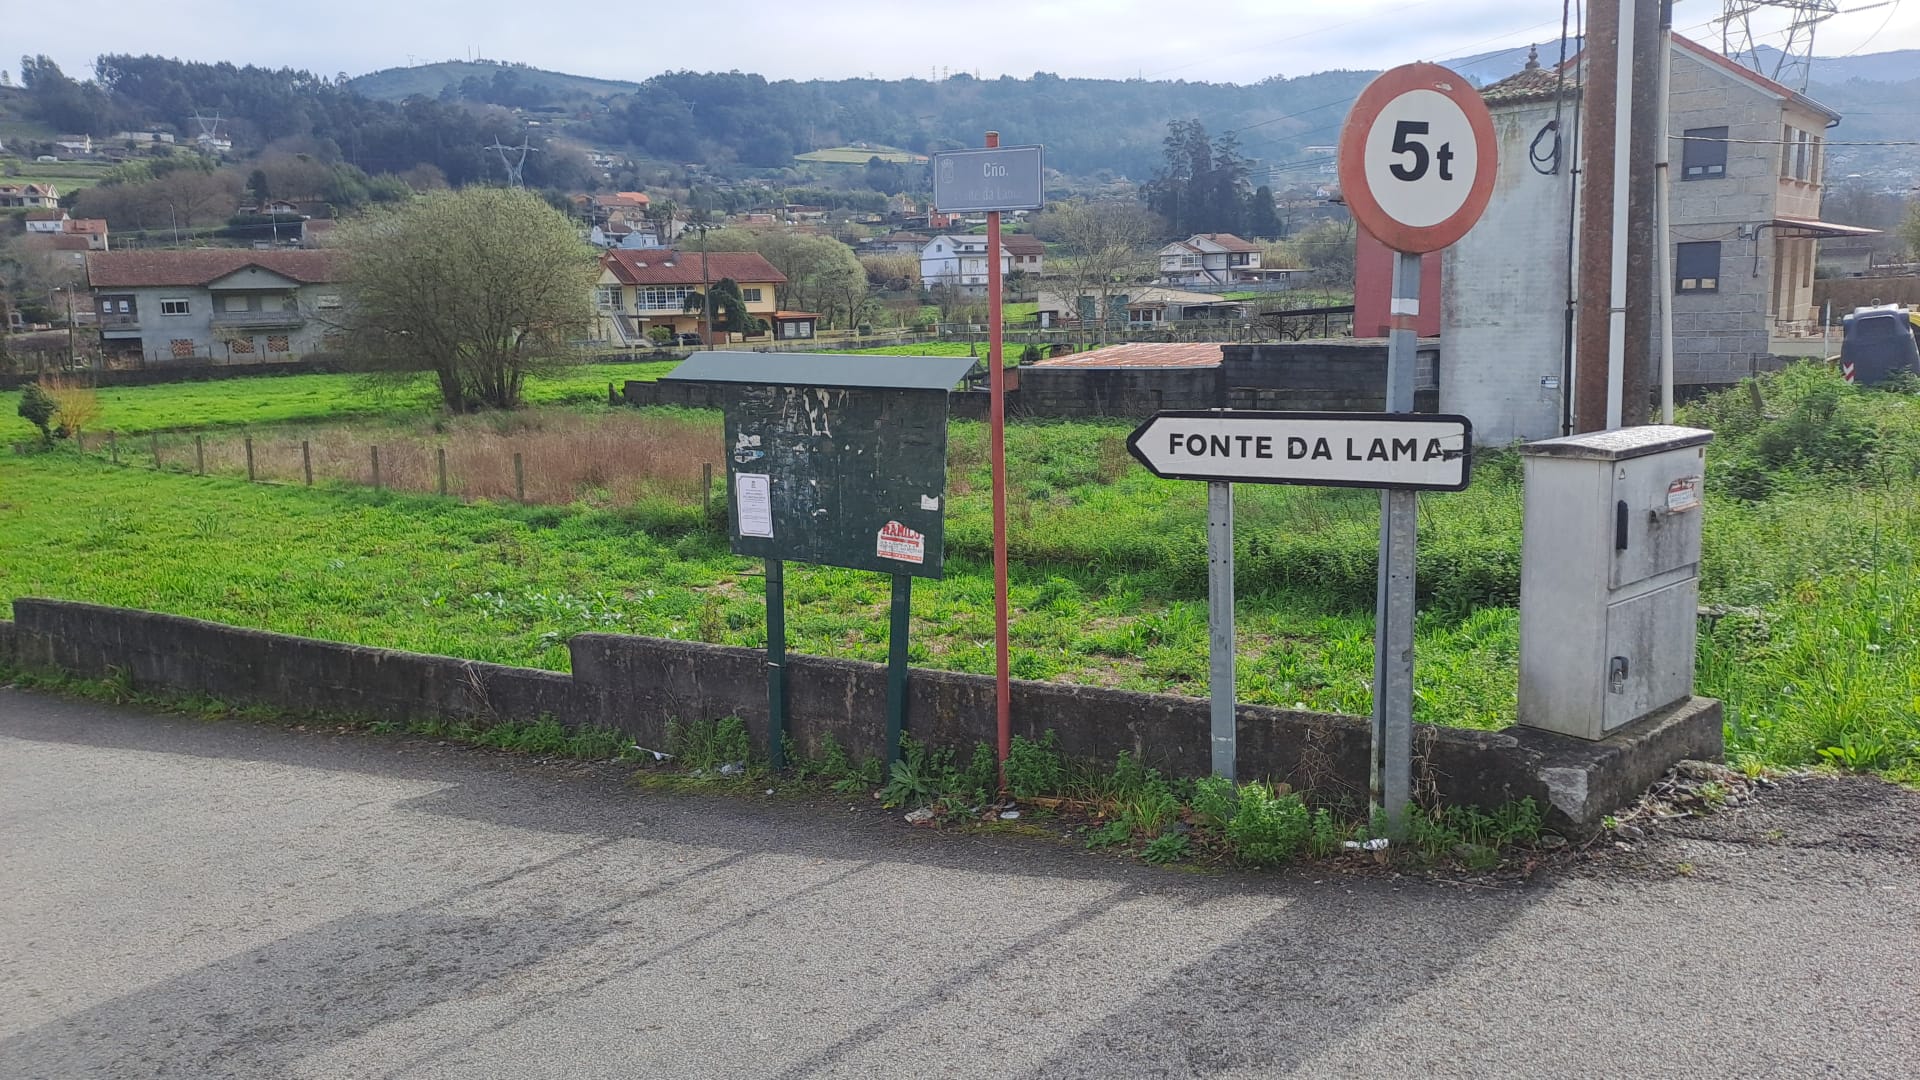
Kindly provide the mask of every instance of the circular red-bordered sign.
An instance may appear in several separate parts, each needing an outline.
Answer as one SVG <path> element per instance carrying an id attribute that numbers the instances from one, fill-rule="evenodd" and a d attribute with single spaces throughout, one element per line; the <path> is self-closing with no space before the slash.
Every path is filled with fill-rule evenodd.
<path id="1" fill-rule="evenodd" d="M 1394 250 L 1410 253 L 1432 252 L 1458 241 L 1482 215 L 1492 193 L 1498 164 L 1491 115 L 1476 89 L 1460 75 L 1436 64 L 1415 62 L 1381 74 L 1360 94 L 1347 118 L 1339 142 L 1338 171 L 1344 199 L 1359 226 Z"/>

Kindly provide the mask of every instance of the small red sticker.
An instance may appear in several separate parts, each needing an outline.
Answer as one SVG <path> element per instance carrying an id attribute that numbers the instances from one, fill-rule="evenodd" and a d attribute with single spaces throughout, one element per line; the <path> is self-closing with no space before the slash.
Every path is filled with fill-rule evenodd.
<path id="1" fill-rule="evenodd" d="M 924 564 L 925 540 L 923 534 L 913 530 L 896 521 L 889 521 L 878 534 L 877 547 L 878 557 L 916 564 Z"/>

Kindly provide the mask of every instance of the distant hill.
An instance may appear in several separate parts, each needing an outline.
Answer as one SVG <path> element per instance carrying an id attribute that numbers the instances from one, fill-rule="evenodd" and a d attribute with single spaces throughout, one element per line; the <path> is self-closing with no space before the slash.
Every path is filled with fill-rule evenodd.
<path id="1" fill-rule="evenodd" d="M 353 78 L 347 84 L 352 90 L 370 98 L 398 101 L 414 96 L 438 97 L 448 87 L 458 88 L 471 78 L 490 85 L 504 75 L 519 86 L 555 99 L 602 98 L 634 93 L 640 87 L 637 83 L 575 75 L 518 65 L 483 61 L 447 61 L 438 63 L 384 69 Z"/>

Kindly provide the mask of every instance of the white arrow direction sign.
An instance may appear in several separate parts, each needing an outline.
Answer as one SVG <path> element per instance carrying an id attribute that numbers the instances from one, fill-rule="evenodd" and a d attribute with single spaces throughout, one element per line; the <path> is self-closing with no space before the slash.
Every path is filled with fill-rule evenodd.
<path id="1" fill-rule="evenodd" d="M 1300 413 L 1217 410 L 1159 412 L 1129 436 L 1128 449 L 1157 476 L 1177 479 L 1421 490 L 1463 490 L 1469 482 L 1471 422 L 1462 415 L 1346 413 Z"/>

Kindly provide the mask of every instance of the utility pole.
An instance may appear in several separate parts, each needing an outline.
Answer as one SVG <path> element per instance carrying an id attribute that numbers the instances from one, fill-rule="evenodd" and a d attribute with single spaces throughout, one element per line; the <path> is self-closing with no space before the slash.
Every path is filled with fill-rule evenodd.
<path id="1" fill-rule="evenodd" d="M 1664 36 L 1658 14 L 1661 0 L 1592 0 L 1582 76 L 1584 98 L 1577 279 L 1577 316 L 1574 374 L 1574 431 L 1587 432 L 1646 422 L 1652 359 L 1656 176 L 1660 50 Z"/>

